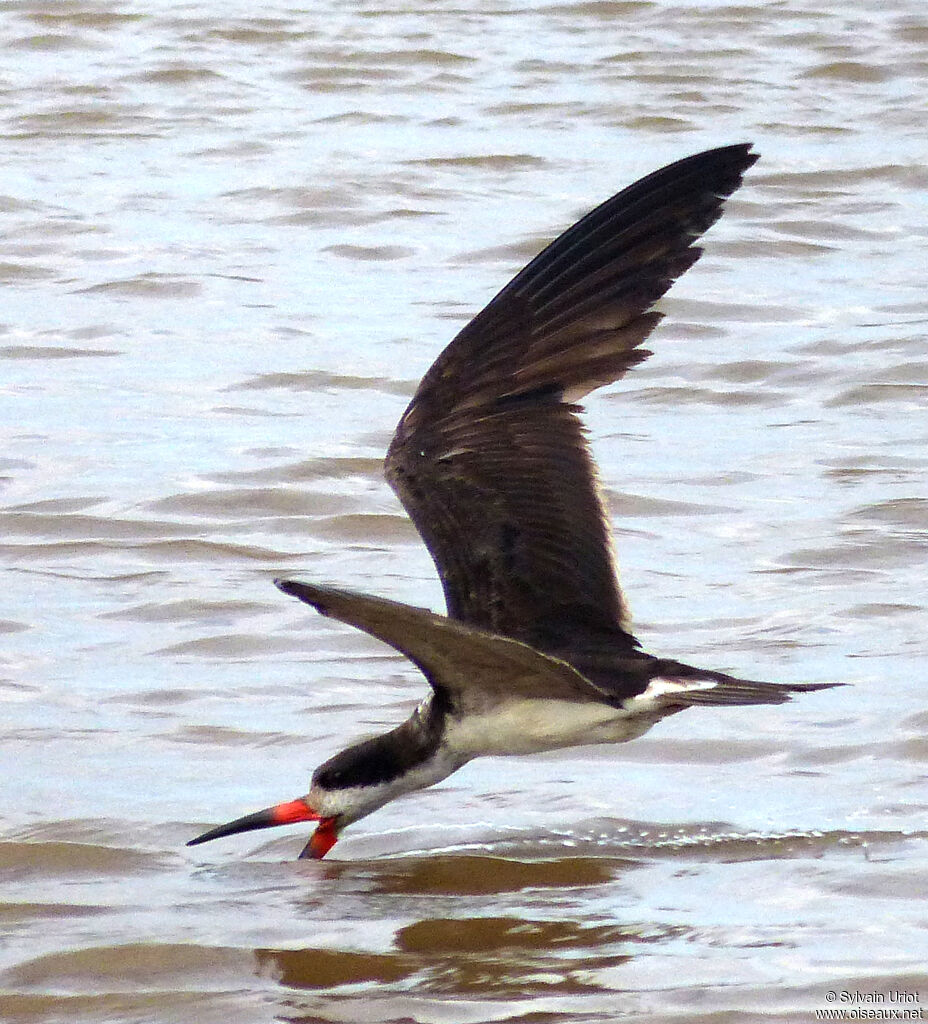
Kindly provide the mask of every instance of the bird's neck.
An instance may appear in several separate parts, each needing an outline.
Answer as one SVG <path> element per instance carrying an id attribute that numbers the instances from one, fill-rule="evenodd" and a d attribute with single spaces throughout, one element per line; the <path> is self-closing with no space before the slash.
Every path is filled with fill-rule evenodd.
<path id="1" fill-rule="evenodd" d="M 403 794 L 424 788 L 442 780 L 463 765 L 468 758 L 450 753 L 443 743 L 447 710 L 445 703 L 433 694 L 424 701 L 404 723 L 387 733 L 353 744 L 331 758 L 315 771 L 308 801 L 326 815 L 340 815 L 345 824 L 364 816 Z"/>

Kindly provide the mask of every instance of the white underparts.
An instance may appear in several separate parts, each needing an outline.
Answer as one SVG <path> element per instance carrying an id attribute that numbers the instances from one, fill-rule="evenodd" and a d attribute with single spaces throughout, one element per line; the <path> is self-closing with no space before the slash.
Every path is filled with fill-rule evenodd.
<path id="1" fill-rule="evenodd" d="M 619 707 L 593 701 L 584 702 L 553 699 L 516 699 L 488 707 L 486 712 L 449 720 L 444 745 L 451 751 L 471 757 L 485 755 L 526 754 L 578 745 L 624 742 L 640 736 L 668 712 L 679 707 L 672 698 L 687 691 L 713 689 L 718 684 L 712 679 L 671 679 L 656 677 L 640 695 L 628 699 Z"/>
<path id="2" fill-rule="evenodd" d="M 645 732 L 656 719 L 597 702 L 580 702 L 552 699 L 520 699 L 493 706 L 482 714 L 469 714 L 462 718 L 449 720 L 445 743 L 450 750 L 472 757 L 486 755 L 527 754 L 583 744 L 624 742 Z"/>
<path id="3" fill-rule="evenodd" d="M 489 755 L 522 755 L 581 745 L 625 742 L 646 733 L 658 720 L 681 706 L 672 698 L 687 691 L 712 689 L 719 684 L 711 679 L 671 679 L 656 677 L 640 695 L 625 700 L 619 708 L 597 701 L 545 698 L 519 698 L 488 704 L 485 710 L 470 710 L 462 716 L 450 714 L 445 722 L 445 734 L 429 759 L 384 783 L 328 790 L 313 786 L 305 800 L 322 816 L 340 817 L 339 828 L 366 815 L 403 794 L 428 787 L 445 778 L 474 757 Z"/>

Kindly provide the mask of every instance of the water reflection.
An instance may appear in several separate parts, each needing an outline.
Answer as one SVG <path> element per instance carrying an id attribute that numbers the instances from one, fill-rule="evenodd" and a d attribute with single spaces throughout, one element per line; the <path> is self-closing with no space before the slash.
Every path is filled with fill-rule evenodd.
<path id="1" fill-rule="evenodd" d="M 112 4 L 26 0 L 5 6 L 0 35 L 9 66 L 5 90 L 0 418 L 0 764 L 6 797 L 0 858 L 0 1016 L 2 1020 L 246 1024 L 275 1020 L 461 1023 L 507 1020 L 667 1022 L 813 1018 L 828 988 L 928 990 L 926 983 L 925 615 L 926 371 L 924 79 L 928 38 L 924 0 L 882 5 L 606 2 L 388 4 Z M 624 582 L 643 637 L 680 658 L 780 680 L 844 679 L 856 684 L 789 713 L 684 717 L 625 749 L 462 771 L 455 790 L 425 794 L 345 838 L 343 862 L 294 864 L 301 837 L 185 855 L 209 801 L 233 814 L 290 793 L 346 737 L 398 722 L 424 691 L 412 672 L 276 599 L 269 579 L 287 569 L 436 608 L 442 597 L 430 560 L 379 476 L 383 450 L 414 384 L 450 336 L 557 230 L 626 182 L 690 151 L 744 139 L 755 140 L 764 160 L 708 243 L 713 254 L 675 288 L 648 364 L 621 389 L 592 403 L 589 427 L 614 515 Z"/>

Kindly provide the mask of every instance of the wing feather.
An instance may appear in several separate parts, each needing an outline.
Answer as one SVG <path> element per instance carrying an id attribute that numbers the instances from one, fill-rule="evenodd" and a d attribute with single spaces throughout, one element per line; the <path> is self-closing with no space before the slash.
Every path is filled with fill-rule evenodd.
<path id="1" fill-rule="evenodd" d="M 549 650 L 559 647 L 563 637 L 608 636 L 630 648 L 635 647 L 611 552 L 610 532 L 575 400 L 594 388 L 616 380 L 650 353 L 640 347 L 662 317 L 650 308 L 702 253 L 693 241 L 720 216 L 724 202 L 757 158 L 745 144 L 703 152 L 656 171 L 604 202 L 544 249 L 459 333 L 427 372 L 398 426 L 386 458 L 385 474 L 423 537 L 438 569 L 451 618 Z"/>
<path id="2" fill-rule="evenodd" d="M 383 641 L 411 660 L 423 673 L 434 690 L 445 695 L 459 715 L 471 708 L 484 708 L 489 697 L 493 705 L 505 698 L 544 696 L 577 702 L 610 702 L 616 698 L 593 683 L 565 661 L 543 653 L 513 639 L 480 631 L 466 624 L 424 609 L 353 591 L 280 578 L 274 583 L 283 591 L 316 608 L 322 614 L 351 625 Z"/>

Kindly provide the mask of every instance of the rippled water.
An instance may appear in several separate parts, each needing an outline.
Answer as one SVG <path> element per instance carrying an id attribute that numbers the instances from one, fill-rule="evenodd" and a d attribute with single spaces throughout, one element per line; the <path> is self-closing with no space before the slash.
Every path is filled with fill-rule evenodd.
<path id="1" fill-rule="evenodd" d="M 921 0 L 880 4 L 599 2 L 261 5 L 101 0 L 6 0 L 0 30 L 4 50 L 0 382 L 0 764 L 4 778 L 0 840 L 0 1018 L 12 1021 L 810 1021 L 832 993 L 908 993 L 928 1005 L 926 588 L 928 440 L 928 145 L 925 133 L 928 15 Z M 708 239 L 706 258 L 672 290 L 651 360 L 590 404 L 588 421 L 603 475 L 637 633 L 650 649 L 758 678 L 852 682 L 779 708 L 687 712 L 629 745 L 474 763 L 441 785 L 358 823 L 324 863 L 293 862 L 306 835 L 279 832 L 187 850 L 182 844 L 204 826 L 303 792 L 311 769 L 349 737 L 399 721 L 424 691 L 418 675 L 388 651 L 282 597 L 269 583 L 281 571 L 441 607 L 430 559 L 379 474 L 383 450 L 417 379 L 455 331 L 557 230 L 637 176 L 705 146 L 753 139 L 763 157 Z"/>

